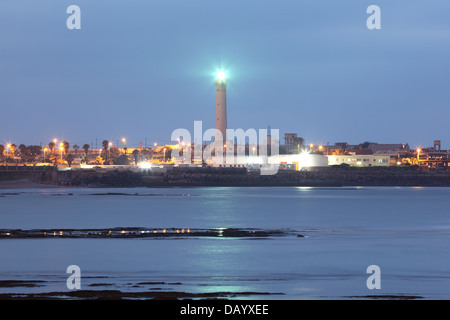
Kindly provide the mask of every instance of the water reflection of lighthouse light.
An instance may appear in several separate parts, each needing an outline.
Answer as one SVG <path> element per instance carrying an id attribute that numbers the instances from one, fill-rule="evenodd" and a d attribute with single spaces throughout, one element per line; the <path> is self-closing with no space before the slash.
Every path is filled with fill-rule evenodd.
<path id="1" fill-rule="evenodd" d="M 224 228 L 220 228 L 216 229 L 218 230 L 218 235 L 219 237 L 223 237 L 223 231 L 226 229 Z"/>

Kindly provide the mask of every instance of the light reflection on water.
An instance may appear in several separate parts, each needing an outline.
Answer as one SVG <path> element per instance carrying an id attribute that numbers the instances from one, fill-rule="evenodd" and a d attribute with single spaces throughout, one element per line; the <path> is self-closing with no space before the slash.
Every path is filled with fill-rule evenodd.
<path id="1" fill-rule="evenodd" d="M 272 229 L 285 228 L 307 235 L 306 239 L 289 236 L 262 240 L 217 238 L 201 238 L 177 240 L 110 239 L 54 239 L 0 240 L 0 280 L 29 279 L 50 281 L 44 287 L 30 288 L 0 288 L 0 292 L 35 292 L 65 290 L 66 269 L 69 264 L 79 264 L 84 276 L 100 276 L 108 278 L 83 278 L 84 289 L 149 290 L 148 286 L 132 287 L 141 281 L 179 282 L 179 285 L 161 285 L 162 289 L 195 292 L 243 291 L 281 293 L 285 295 L 262 296 L 254 298 L 275 299 L 344 298 L 348 296 L 379 294 L 402 294 L 419 295 L 428 298 L 450 298 L 450 258 L 448 252 L 450 229 L 450 188 L 216 188 L 126 189 L 55 189 L 1 190 L 0 204 L 0 228 L 102 228 L 125 227 L 168 228 L 227 228 L 231 227 Z M 368 290 L 365 286 L 367 265 L 378 264 L 382 271 L 382 289 L 376 292 Z M 99 283 L 108 283 L 105 287 L 89 287 Z M 125 195 L 105 195 L 108 193 L 122 193 Z"/>

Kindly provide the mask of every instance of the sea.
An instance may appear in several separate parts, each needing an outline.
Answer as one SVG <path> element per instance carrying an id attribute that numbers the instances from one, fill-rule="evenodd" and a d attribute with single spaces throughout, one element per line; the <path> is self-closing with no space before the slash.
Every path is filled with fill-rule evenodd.
<path id="1" fill-rule="evenodd" d="M 408 187 L 206 187 L 174 188 L 67 188 L 0 189 L 0 230 L 64 229 L 153 228 L 222 230 L 233 228 L 270 232 L 268 237 L 191 236 L 187 234 L 164 238 L 66 238 L 55 236 L 19 239 L 0 236 L 0 294 L 22 294 L 71 291 L 67 286 L 68 266 L 77 265 L 81 271 L 80 284 L 82 290 L 152 291 L 202 293 L 226 292 L 247 294 L 229 295 L 230 299 L 286 300 L 333 299 L 450 299 L 450 188 Z M 1 285 L 9 281 L 35 281 L 40 285 Z M 270 236 L 272 230 L 282 232 Z"/>

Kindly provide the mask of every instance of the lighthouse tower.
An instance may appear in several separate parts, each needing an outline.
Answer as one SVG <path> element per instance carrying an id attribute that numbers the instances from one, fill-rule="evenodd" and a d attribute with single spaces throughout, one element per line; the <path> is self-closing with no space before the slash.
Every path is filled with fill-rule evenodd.
<path id="1" fill-rule="evenodd" d="M 215 82 L 216 86 L 216 104 L 215 125 L 215 129 L 220 131 L 222 134 L 223 142 L 225 143 L 227 139 L 226 135 L 227 125 L 227 116 L 226 93 L 226 88 L 227 84 L 226 75 L 224 71 L 219 71 L 217 75 Z"/>

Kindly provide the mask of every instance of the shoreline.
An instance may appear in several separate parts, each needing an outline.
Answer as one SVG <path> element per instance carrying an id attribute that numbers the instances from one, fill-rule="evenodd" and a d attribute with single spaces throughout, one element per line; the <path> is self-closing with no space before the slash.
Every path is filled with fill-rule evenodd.
<path id="1" fill-rule="evenodd" d="M 4 183 L 0 182 L 0 190 L 13 190 L 36 189 L 59 189 L 64 188 L 77 189 L 81 188 L 94 189 L 111 189 L 122 188 L 126 189 L 141 188 L 154 188 L 158 189 L 173 188 L 209 188 L 207 187 L 215 188 L 219 187 L 228 188 L 269 188 L 267 187 L 276 188 L 304 187 L 307 188 L 346 188 L 369 187 L 374 187 L 419 188 L 450 188 L 450 185 L 431 185 L 423 184 L 425 185 L 413 184 L 409 185 L 381 184 L 347 184 L 343 185 L 327 184 L 200 184 L 196 185 L 188 184 L 182 184 L 152 185 L 133 186 L 93 185 L 80 186 L 79 185 L 54 184 L 31 182 L 18 182 Z"/>
<path id="2" fill-rule="evenodd" d="M 425 171 L 418 168 L 381 167 L 357 168 L 327 167 L 305 171 L 280 171 L 274 175 L 260 175 L 259 171 L 248 171 L 242 168 L 182 168 L 178 167 L 156 172 L 151 170 L 134 171 L 130 170 L 78 170 L 43 172 L 34 171 L 30 172 L 3 172 L 0 176 L 0 189 L 70 188 L 84 187 L 89 188 L 124 188 L 145 187 L 158 188 L 181 187 L 361 187 L 365 186 L 382 187 L 450 187 L 450 171 Z"/>
<path id="3" fill-rule="evenodd" d="M 62 186 L 52 184 L 35 182 L 22 179 L 18 180 L 6 181 L 0 181 L 0 190 L 9 189 L 30 189 L 49 188 L 59 188 Z M 71 187 L 73 186 L 68 186 Z"/>

